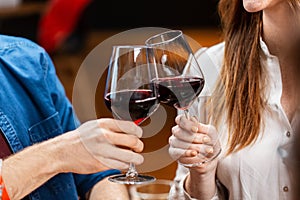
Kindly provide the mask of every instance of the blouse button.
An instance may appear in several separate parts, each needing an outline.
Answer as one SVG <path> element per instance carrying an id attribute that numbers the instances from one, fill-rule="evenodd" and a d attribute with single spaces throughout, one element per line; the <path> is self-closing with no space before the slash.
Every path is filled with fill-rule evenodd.
<path id="1" fill-rule="evenodd" d="M 288 186 L 284 186 L 283 189 L 284 192 L 288 192 L 289 190 Z"/>
<path id="2" fill-rule="evenodd" d="M 291 136 L 290 131 L 287 131 L 286 134 L 287 137 L 290 137 Z"/>

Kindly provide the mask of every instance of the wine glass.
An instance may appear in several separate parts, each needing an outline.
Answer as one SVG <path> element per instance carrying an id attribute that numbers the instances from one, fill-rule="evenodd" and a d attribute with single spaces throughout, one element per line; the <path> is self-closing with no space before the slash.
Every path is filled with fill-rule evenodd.
<path id="1" fill-rule="evenodd" d="M 180 30 L 171 30 L 155 35 L 147 39 L 145 43 L 151 47 L 151 56 L 154 61 L 156 68 L 156 74 L 157 76 L 154 83 L 158 91 L 158 97 L 160 102 L 174 107 L 179 110 L 184 111 L 187 117 L 189 117 L 188 113 L 188 109 L 197 98 L 197 97 L 201 92 L 204 86 L 205 80 L 200 66 L 195 58 L 191 48 Z"/>
<path id="2" fill-rule="evenodd" d="M 149 183 L 141 185 L 134 185 L 129 188 L 130 196 L 131 196 L 131 200 L 169 200 L 169 193 L 171 188 L 174 184 L 174 181 L 165 179 L 159 179 L 154 182 Z"/>
<path id="3" fill-rule="evenodd" d="M 156 91 L 151 81 L 155 76 L 154 68 L 150 64 L 148 58 L 148 51 L 149 47 L 140 45 L 121 45 L 117 46 L 113 46 L 113 48 L 107 76 L 104 98 L 106 105 L 116 119 L 132 121 L 138 125 L 145 121 L 158 108 L 159 104 L 157 97 Z M 138 174 L 133 163 L 130 163 L 130 166 L 126 174 L 116 175 L 109 178 L 110 181 L 126 184 L 140 184 L 155 181 L 155 177 L 147 175 Z"/>
<path id="4" fill-rule="evenodd" d="M 205 81 L 201 68 L 197 61 L 189 44 L 180 30 L 170 30 L 165 32 L 155 35 L 146 40 L 145 44 L 149 46 L 151 54 L 150 56 L 154 61 L 156 69 L 156 79 L 154 79 L 154 84 L 157 89 L 159 101 L 170 106 L 174 106 L 179 112 L 184 112 L 186 117 L 190 118 L 189 109 L 195 102 L 196 106 L 201 104 L 199 96 L 204 87 Z M 187 164 L 179 163 L 187 167 L 199 166 L 211 160 L 221 152 L 218 150 L 217 154 L 210 155 L 203 153 L 198 153 L 199 162 L 191 164 Z M 198 122 L 209 123 L 208 121 L 204 122 L 199 119 L 204 117 L 205 113 L 199 113 L 197 109 L 197 114 Z M 216 145 L 218 140 L 216 139 L 214 143 L 210 145 Z M 209 159 L 205 159 L 207 155 Z"/>

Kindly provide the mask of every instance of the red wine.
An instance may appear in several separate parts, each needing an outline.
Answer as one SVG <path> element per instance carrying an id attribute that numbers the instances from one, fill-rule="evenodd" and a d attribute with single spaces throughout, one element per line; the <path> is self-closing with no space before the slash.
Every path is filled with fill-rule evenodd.
<path id="1" fill-rule="evenodd" d="M 167 78 L 159 78 L 154 80 L 155 85 L 158 91 L 158 97 L 160 102 L 168 105 L 173 106 L 179 109 L 186 109 L 200 93 L 202 90 L 204 86 L 204 80 L 203 78 L 195 77 L 169 77 Z"/>
<path id="2" fill-rule="evenodd" d="M 151 113 L 155 111 L 158 105 L 158 100 L 155 96 L 152 90 L 144 89 L 138 89 L 136 90 L 125 90 L 107 94 L 104 99 L 105 99 L 105 103 L 108 108 L 118 119 L 134 121 L 137 124 L 139 124 L 149 117 Z"/>

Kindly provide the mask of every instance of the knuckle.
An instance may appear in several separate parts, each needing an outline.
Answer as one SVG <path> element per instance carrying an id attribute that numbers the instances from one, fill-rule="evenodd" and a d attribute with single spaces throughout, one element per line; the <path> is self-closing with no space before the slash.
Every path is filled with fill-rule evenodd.
<path id="1" fill-rule="evenodd" d="M 179 124 L 181 128 L 182 127 L 186 127 L 187 125 L 187 121 L 185 119 L 181 119 Z"/>
<path id="2" fill-rule="evenodd" d="M 176 126 L 173 126 L 171 129 L 172 135 L 176 130 Z"/>
<path id="3" fill-rule="evenodd" d="M 178 159 L 178 154 L 173 147 L 169 147 L 168 151 L 170 156 L 171 156 L 171 158 L 175 160 Z"/>
<path id="4" fill-rule="evenodd" d="M 103 142 L 103 141 L 111 143 L 111 139 L 112 135 L 104 129 L 101 128 L 100 131 L 101 133 L 99 138 L 98 136 L 99 140 L 99 141 Z"/>
<path id="5" fill-rule="evenodd" d="M 179 124 L 181 120 L 181 115 L 178 115 L 175 119 L 176 124 Z"/>
<path id="6" fill-rule="evenodd" d="M 201 143 L 203 140 L 201 136 L 197 134 L 194 134 L 193 139 L 192 137 L 192 142 L 195 143 Z"/>
<path id="7" fill-rule="evenodd" d="M 177 127 L 179 126 L 176 126 L 172 128 L 172 134 L 176 137 L 177 137 L 180 131 L 181 130 Z"/>
<path id="8" fill-rule="evenodd" d="M 172 147 L 174 144 L 174 140 L 175 140 L 174 136 L 170 136 L 172 137 L 169 137 L 169 143 Z"/>
<path id="9" fill-rule="evenodd" d="M 105 127 L 107 123 L 108 120 L 110 120 L 105 118 L 101 118 L 97 120 L 97 123 L 99 127 Z"/>
<path id="10" fill-rule="evenodd" d="M 128 124 L 124 125 L 124 127 L 122 128 L 126 129 L 126 132 L 135 134 L 138 129 L 137 128 L 133 122 L 124 122 Z"/>

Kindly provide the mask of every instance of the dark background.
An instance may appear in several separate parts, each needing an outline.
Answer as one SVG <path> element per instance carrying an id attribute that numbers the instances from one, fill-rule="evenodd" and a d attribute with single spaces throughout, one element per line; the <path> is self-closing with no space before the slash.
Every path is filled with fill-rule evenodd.
<path id="1" fill-rule="evenodd" d="M 117 2 L 113 1 L 105 2 L 106 6 L 105 7 L 103 1 L 96 0 L 90 5 L 85 14 L 86 22 L 89 26 L 98 28 L 109 27 L 128 27 L 132 28 L 146 26 L 180 27 L 185 26 L 216 26 L 218 23 L 218 19 L 216 11 L 217 0 L 202 0 L 198 1 L 192 0 L 177 1 L 151 0 L 141 0 L 121 1 Z"/>
<path id="2" fill-rule="evenodd" d="M 84 35 L 88 30 L 103 29 L 111 29 L 115 28 L 120 29 L 124 29 L 151 26 L 156 27 L 175 28 L 194 27 L 198 28 L 207 27 L 217 27 L 219 23 L 219 20 L 216 8 L 218 0 L 206 0 L 194 1 L 190 0 L 178 1 L 150 0 L 108 1 L 94 0 L 85 10 L 80 19 L 77 28 L 74 32 L 74 34 L 79 36 Z M 13 16 L 6 18 L 0 18 L 0 33 L 11 35 L 22 36 L 30 39 L 36 41 L 37 28 L 42 12 L 13 17 Z M 23 0 L 23 3 L 34 2 L 48 2 L 44 0 Z"/>

